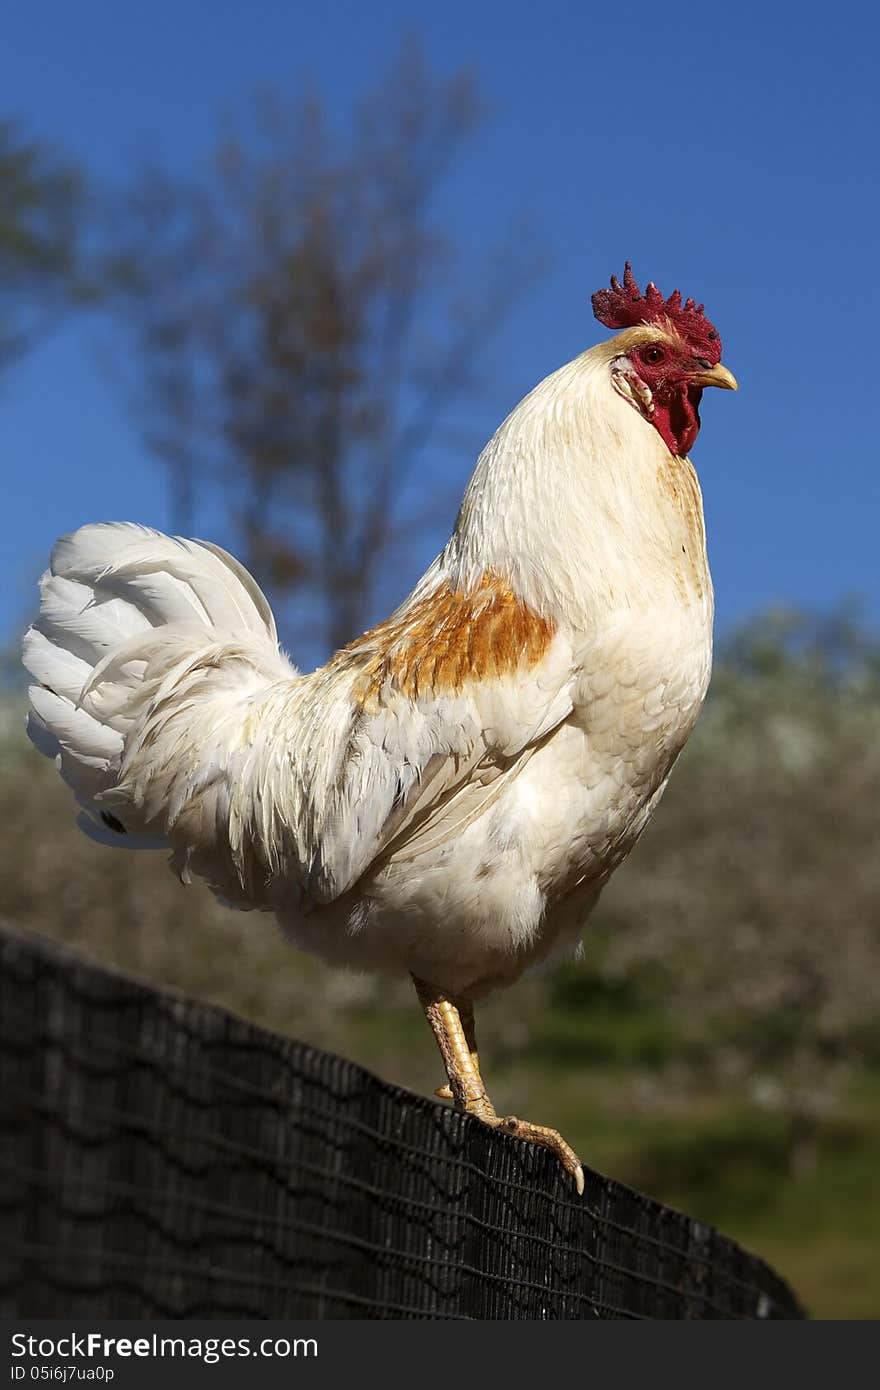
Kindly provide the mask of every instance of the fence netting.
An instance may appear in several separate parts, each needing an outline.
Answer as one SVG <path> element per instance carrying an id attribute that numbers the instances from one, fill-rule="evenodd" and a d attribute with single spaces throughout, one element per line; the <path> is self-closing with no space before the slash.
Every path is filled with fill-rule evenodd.
<path id="1" fill-rule="evenodd" d="M 590 1171 L 580 1200 L 549 1154 L 377 1079 L 355 1064 L 256 1028 L 224 1011 L 118 976 L 41 939 L 3 929 L 0 940 L 0 1311 L 3 1317 L 134 1318 L 790 1318 L 802 1315 L 790 1290 L 764 1263 L 704 1225 Z"/>

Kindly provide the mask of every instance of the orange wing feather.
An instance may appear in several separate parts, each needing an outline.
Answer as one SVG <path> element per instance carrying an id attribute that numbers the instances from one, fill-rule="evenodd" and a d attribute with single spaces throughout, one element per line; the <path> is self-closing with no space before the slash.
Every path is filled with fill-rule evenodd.
<path id="1" fill-rule="evenodd" d="M 355 694 L 368 712 L 379 706 L 381 690 L 390 688 L 412 700 L 460 693 L 468 682 L 495 678 L 538 664 L 547 652 L 556 631 L 555 624 L 529 608 L 509 587 L 492 574 L 484 574 L 478 586 L 470 592 L 455 590 L 446 583 L 372 629 L 337 653 L 331 664 L 361 666 L 361 678 Z"/>

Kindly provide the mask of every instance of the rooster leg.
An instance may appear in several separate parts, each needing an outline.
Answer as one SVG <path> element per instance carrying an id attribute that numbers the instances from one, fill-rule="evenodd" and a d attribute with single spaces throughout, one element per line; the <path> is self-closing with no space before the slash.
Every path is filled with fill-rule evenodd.
<path id="1" fill-rule="evenodd" d="M 471 1001 L 466 999 L 458 1001 L 456 1005 L 470 1056 L 471 1060 L 479 1075 L 479 1061 L 476 1043 L 474 1009 Z M 437 1088 L 434 1093 L 439 1099 L 454 1100 L 451 1086 L 447 1084 Z M 427 1005 L 422 997 L 422 989 L 430 989 L 426 986 L 422 986 L 421 982 L 417 982 L 416 986 L 427 1015 Z"/>
<path id="2" fill-rule="evenodd" d="M 468 1001 L 456 1001 L 419 979 L 413 977 L 418 996 L 441 1053 L 449 1080 L 449 1088 L 442 1088 L 436 1094 L 447 1095 L 454 1101 L 456 1108 L 505 1133 L 542 1145 L 556 1154 L 565 1170 L 573 1177 L 579 1195 L 584 1191 L 584 1172 L 577 1156 L 556 1130 L 519 1120 L 515 1116 L 499 1117 L 487 1094 L 479 1069 L 472 1004 Z"/>

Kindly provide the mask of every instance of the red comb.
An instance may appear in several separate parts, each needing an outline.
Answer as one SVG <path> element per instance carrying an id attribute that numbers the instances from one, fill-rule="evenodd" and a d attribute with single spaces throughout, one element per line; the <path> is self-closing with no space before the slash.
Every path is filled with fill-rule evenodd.
<path id="1" fill-rule="evenodd" d="M 626 262 L 622 286 L 615 275 L 611 277 L 611 288 L 598 291 L 592 297 L 593 314 L 601 322 L 612 329 L 622 329 L 645 323 L 662 323 L 668 319 L 698 354 L 717 364 L 721 356 L 721 341 L 716 329 L 704 315 L 704 304 L 696 305 L 693 298 L 689 298 L 682 304 L 681 292 L 676 289 L 667 300 L 652 282 L 648 283 L 645 295 L 641 293 L 632 272 L 631 265 Z"/>

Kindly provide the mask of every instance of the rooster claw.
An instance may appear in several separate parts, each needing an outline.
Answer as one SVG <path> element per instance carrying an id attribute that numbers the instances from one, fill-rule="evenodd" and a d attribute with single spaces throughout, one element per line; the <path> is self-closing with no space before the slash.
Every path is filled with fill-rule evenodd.
<path id="1" fill-rule="evenodd" d="M 516 1115 L 496 1115 L 489 1105 L 476 1105 L 467 1112 L 492 1129 L 498 1129 L 515 1138 L 523 1138 L 529 1144 L 538 1144 L 552 1152 L 574 1180 L 578 1197 L 584 1196 L 584 1169 L 576 1153 L 557 1130 L 548 1129 L 547 1125 L 533 1125 L 527 1120 L 516 1119 Z"/>
<path id="2" fill-rule="evenodd" d="M 577 1155 L 556 1130 L 521 1120 L 514 1116 L 492 1118 L 480 1116 L 484 1123 L 499 1128 L 509 1135 L 537 1144 L 550 1150 L 557 1158 L 566 1172 L 573 1178 L 578 1195 L 583 1196 L 585 1188 L 585 1179 L 582 1165 Z"/>
<path id="3" fill-rule="evenodd" d="M 585 1189 L 585 1181 L 583 1169 L 577 1155 L 556 1130 L 519 1120 L 516 1116 L 498 1117 L 487 1104 L 470 1107 L 470 1113 L 491 1127 L 500 1129 L 513 1137 L 521 1138 L 547 1148 L 556 1155 L 565 1170 L 574 1180 L 578 1195 L 582 1196 Z M 441 1099 L 455 1100 L 449 1084 L 436 1088 L 434 1095 Z"/>

